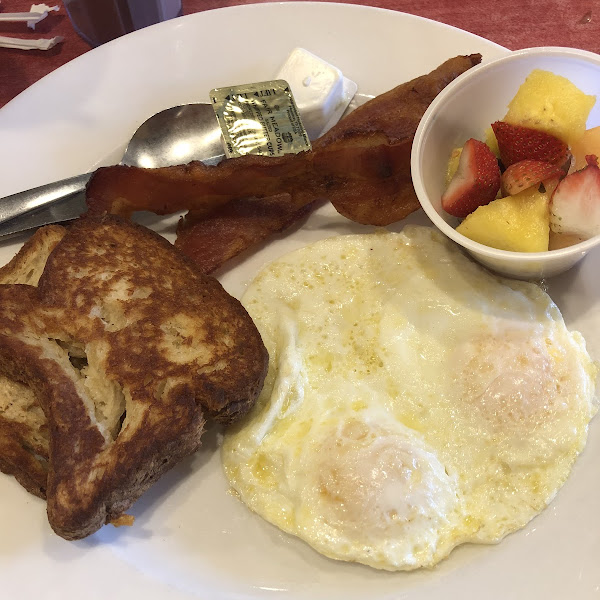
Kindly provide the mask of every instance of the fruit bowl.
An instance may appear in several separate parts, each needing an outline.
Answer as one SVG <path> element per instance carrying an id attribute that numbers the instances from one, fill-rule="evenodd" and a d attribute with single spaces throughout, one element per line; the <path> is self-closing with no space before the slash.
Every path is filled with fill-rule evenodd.
<path id="1" fill-rule="evenodd" d="M 483 265 L 503 275 L 521 279 L 539 279 L 554 276 L 570 268 L 600 243 L 600 235 L 565 248 L 540 252 L 518 252 L 496 249 L 474 241 L 455 230 L 460 220 L 442 210 L 441 198 L 446 186 L 445 177 L 449 157 L 453 149 L 462 146 L 469 137 L 484 140 L 485 131 L 492 123 L 501 119 L 506 113 L 508 104 L 531 71 L 535 69 L 543 69 L 565 77 L 587 94 L 597 96 L 597 101 L 590 113 L 587 124 L 588 128 L 600 125 L 600 56 L 586 51 L 567 48 L 544 47 L 517 51 L 499 59 L 485 63 L 472 69 L 447 86 L 435 99 L 425 113 L 416 132 L 412 148 L 411 165 L 413 184 L 422 207 L 435 226 Z"/>

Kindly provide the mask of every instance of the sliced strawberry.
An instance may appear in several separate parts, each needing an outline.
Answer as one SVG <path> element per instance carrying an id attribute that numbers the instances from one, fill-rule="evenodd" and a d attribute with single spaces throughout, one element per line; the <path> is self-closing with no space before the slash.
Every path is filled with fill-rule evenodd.
<path id="1" fill-rule="evenodd" d="M 559 165 L 533 160 L 523 160 L 508 167 L 502 175 L 502 188 L 506 195 L 515 195 L 528 188 L 539 184 L 545 180 L 560 178 L 564 173 Z"/>
<path id="2" fill-rule="evenodd" d="M 552 231 L 556 233 L 571 234 L 587 239 L 600 234 L 600 168 L 598 168 L 598 158 L 594 155 L 587 155 L 586 160 L 588 165 L 583 169 L 570 174 L 562 180 L 553 193 L 550 205 L 550 226 Z"/>
<path id="3" fill-rule="evenodd" d="M 443 209 L 450 214 L 457 217 L 464 218 L 477 208 L 494 200 L 500 187 L 500 171 L 497 159 L 486 144 L 478 140 L 471 138 L 464 145 L 460 158 L 457 170 L 441 200 Z"/>
<path id="4" fill-rule="evenodd" d="M 527 159 L 547 162 L 555 164 L 564 164 L 569 159 L 570 155 L 567 145 L 557 138 L 545 132 L 530 128 L 514 125 L 500 121 L 491 125 L 497 140 L 501 160 L 505 167 Z"/>

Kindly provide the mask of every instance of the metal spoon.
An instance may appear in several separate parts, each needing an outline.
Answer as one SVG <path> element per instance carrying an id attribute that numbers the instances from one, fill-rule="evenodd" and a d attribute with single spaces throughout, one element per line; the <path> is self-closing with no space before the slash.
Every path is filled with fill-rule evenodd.
<path id="1" fill-rule="evenodd" d="M 148 168 L 154 168 L 187 163 L 194 160 L 200 160 L 207 164 L 216 164 L 224 157 L 221 142 L 221 133 L 212 106 L 204 103 L 198 103 L 170 108 L 153 115 L 138 128 L 130 140 L 120 164 Z M 87 173 L 14 194 L 0 199 L 0 237 L 47 224 L 70 220 L 85 212 L 85 188 L 93 173 Z"/>

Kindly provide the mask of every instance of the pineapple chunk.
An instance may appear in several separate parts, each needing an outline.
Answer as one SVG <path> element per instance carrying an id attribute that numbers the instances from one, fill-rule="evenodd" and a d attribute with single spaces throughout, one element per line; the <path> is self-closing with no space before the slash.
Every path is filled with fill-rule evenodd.
<path id="1" fill-rule="evenodd" d="M 569 144 L 580 138 L 584 133 L 587 119 L 590 112 L 595 103 L 595 96 L 586 95 L 566 78 L 547 71 L 537 69 L 532 71 L 509 104 L 509 109 L 504 119 L 508 123 L 539 129 L 555 136 Z"/>
<path id="2" fill-rule="evenodd" d="M 495 156 L 498 158 L 500 157 L 500 153 L 497 140 L 494 132 L 491 126 L 485 130 L 485 142 Z"/>
<path id="3" fill-rule="evenodd" d="M 540 192 L 535 188 L 530 188 L 513 196 L 496 199 L 489 204 L 478 208 L 466 218 L 455 230 L 475 241 L 497 249 L 524 252 L 534 252 L 547 251 L 549 242 L 549 194 Z"/>
<path id="4" fill-rule="evenodd" d="M 454 176 L 458 168 L 460 157 L 462 152 L 462 148 L 454 148 L 450 156 L 447 166 L 445 179 L 446 189 Z"/>
<path id="5" fill-rule="evenodd" d="M 571 144 L 571 151 L 575 160 L 575 169 L 579 170 L 587 166 L 585 156 L 592 154 L 600 158 L 600 126 L 586 130 L 581 138 Z"/>

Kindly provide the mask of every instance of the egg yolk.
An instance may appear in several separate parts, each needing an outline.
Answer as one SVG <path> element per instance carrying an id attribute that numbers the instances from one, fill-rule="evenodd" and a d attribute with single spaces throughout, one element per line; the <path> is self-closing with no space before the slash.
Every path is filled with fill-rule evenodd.
<path id="1" fill-rule="evenodd" d="M 316 513 L 323 515 L 327 524 L 339 530 L 349 539 L 360 539 L 366 545 L 388 540 L 399 540 L 404 543 L 420 539 L 436 538 L 454 507 L 457 498 L 454 482 L 434 454 L 426 448 L 422 440 L 407 432 L 397 431 L 353 420 L 346 423 L 337 434 L 330 437 L 323 443 L 319 454 L 322 458 L 318 469 L 317 490 L 316 496 L 320 507 Z M 431 545 L 435 547 L 435 539 L 430 539 Z"/>

